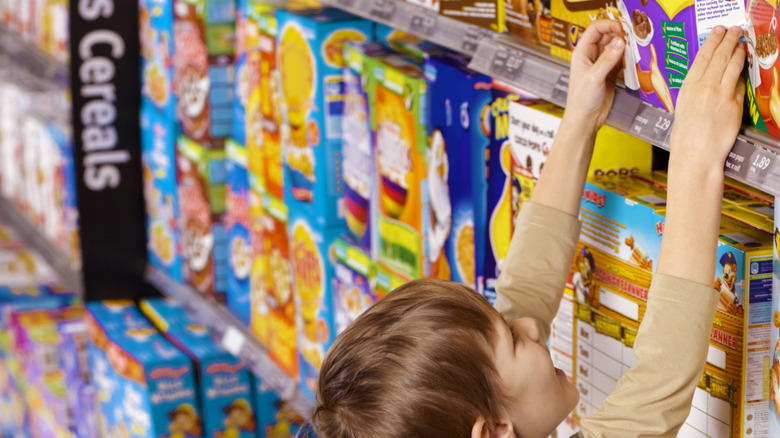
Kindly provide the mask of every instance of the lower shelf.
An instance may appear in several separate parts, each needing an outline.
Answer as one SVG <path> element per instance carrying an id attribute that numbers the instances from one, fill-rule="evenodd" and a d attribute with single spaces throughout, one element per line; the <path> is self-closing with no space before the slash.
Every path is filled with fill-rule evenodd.
<path id="1" fill-rule="evenodd" d="M 222 347 L 232 354 L 244 360 L 251 370 L 288 402 L 289 407 L 308 419 L 314 411 L 314 402 L 300 392 L 296 381 L 288 376 L 272 362 L 265 347 L 256 340 L 246 327 L 242 324 L 222 305 L 200 293 L 190 286 L 179 283 L 158 269 L 148 266 L 146 273 L 146 280 L 165 295 L 181 303 L 192 317 L 211 330 Z"/>

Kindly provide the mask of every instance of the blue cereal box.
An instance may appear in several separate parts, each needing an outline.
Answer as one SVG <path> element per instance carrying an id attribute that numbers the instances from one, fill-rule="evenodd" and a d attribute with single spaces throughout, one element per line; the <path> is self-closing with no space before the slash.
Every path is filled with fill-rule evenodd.
<path id="1" fill-rule="evenodd" d="M 99 422 L 103 436 L 122 436 L 144 438 L 166 438 L 170 437 L 195 438 L 202 436 L 201 419 L 192 364 L 189 358 L 163 337 L 155 328 L 135 329 L 111 332 L 106 330 L 92 313 L 88 313 L 87 320 L 90 362 L 98 398 Z"/>
<path id="2" fill-rule="evenodd" d="M 148 256 L 150 264 L 163 271 L 177 281 L 183 281 L 183 260 L 180 249 L 179 206 L 177 187 L 176 140 L 179 134 L 179 124 L 148 104 L 143 104 L 141 112 L 141 139 L 143 183 L 146 211 Z"/>
<path id="3" fill-rule="evenodd" d="M 322 229 L 305 215 L 290 213 L 288 225 L 288 233 L 290 241 L 290 254 L 293 270 L 293 287 L 297 312 L 298 341 L 301 387 L 304 393 L 314 399 L 319 370 L 325 354 L 335 338 L 334 316 L 332 302 L 334 270 L 333 241 L 345 231 L 342 227 L 326 229 Z"/>
<path id="4" fill-rule="evenodd" d="M 258 435 L 262 437 L 277 438 L 295 437 L 300 438 L 316 438 L 303 417 L 289 406 L 285 401 L 258 376 L 254 376 L 255 386 L 255 403 L 256 423 L 258 427 Z"/>
<path id="5" fill-rule="evenodd" d="M 376 224 L 378 208 L 378 195 L 375 174 L 374 135 L 370 118 L 373 106 L 373 97 L 374 77 L 371 73 L 376 59 L 394 52 L 390 49 L 376 42 L 349 42 L 344 45 L 344 84 L 345 90 L 343 123 L 344 215 L 352 240 L 375 259 L 377 255 L 376 235 Z"/>
<path id="6" fill-rule="evenodd" d="M 176 114 L 176 99 L 173 91 L 174 59 L 174 0 L 140 0 L 139 5 L 139 17 L 140 21 L 139 34 L 141 46 L 142 90 L 142 105 L 150 105 L 154 107 L 168 120 L 175 120 Z"/>
<path id="7" fill-rule="evenodd" d="M 121 332 L 130 329 L 145 329 L 154 327 L 151 323 L 131 300 L 106 300 L 87 303 L 86 308 L 89 314 L 102 328 L 108 332 Z"/>
<path id="8" fill-rule="evenodd" d="M 431 218 L 426 245 L 428 259 L 435 260 L 443 257 L 439 267 L 439 278 L 457 281 L 479 290 L 483 289 L 484 239 L 480 237 L 486 233 L 486 211 L 487 179 L 485 175 L 486 155 L 490 141 L 490 115 L 492 95 L 491 78 L 474 72 L 467 68 L 468 61 L 456 55 L 433 55 L 424 65 L 431 99 L 429 133 L 431 146 L 428 155 L 428 185 L 430 192 Z"/>
<path id="9" fill-rule="evenodd" d="M 250 317 L 250 275 L 253 261 L 252 224 L 250 216 L 250 176 L 247 170 L 247 163 L 246 148 L 229 139 L 226 143 L 227 159 L 226 163 L 227 171 L 227 184 L 226 217 L 225 224 L 227 235 L 228 257 L 227 289 L 226 302 L 227 306 L 240 321 L 248 326 Z"/>
<path id="10" fill-rule="evenodd" d="M 84 318 L 84 307 L 69 307 L 61 310 L 57 324 L 57 330 L 61 338 L 61 366 L 64 376 L 65 385 L 68 389 L 66 395 L 69 407 L 72 413 L 71 431 L 81 438 L 98 438 L 97 418 L 94 401 L 94 388 L 89 378 L 89 366 L 86 348 L 87 340 L 87 333 Z"/>
<path id="11" fill-rule="evenodd" d="M 193 360 L 197 377 L 203 422 L 203 435 L 207 437 L 222 438 L 220 437 L 251 438 L 256 437 L 255 415 L 253 407 L 251 375 L 243 362 L 220 347 L 205 327 L 195 323 L 184 315 L 181 307 L 162 299 L 144 300 L 141 306 L 144 311 L 170 341 Z"/>
<path id="12" fill-rule="evenodd" d="M 209 148 L 219 149 L 223 147 L 223 140 L 230 135 L 232 130 L 234 75 L 234 58 L 236 6 L 235 0 L 174 0 L 174 42 L 175 46 L 174 67 L 174 89 L 177 95 L 177 116 L 182 125 L 182 133 L 197 142 Z"/>
<path id="13" fill-rule="evenodd" d="M 315 221 L 318 228 L 337 225 L 343 221 L 341 202 L 343 196 L 342 165 L 342 118 L 344 105 L 343 58 L 342 46 L 345 41 L 367 41 L 373 36 L 373 23 L 335 9 L 296 11 L 277 11 L 278 30 L 277 46 L 282 112 L 282 148 L 284 155 L 284 198 L 291 211 L 302 210 Z"/>
<path id="14" fill-rule="evenodd" d="M 335 270 L 333 301 L 332 305 L 335 325 L 337 335 L 344 331 L 355 319 L 377 301 L 375 289 L 375 265 L 367 254 L 357 247 L 350 245 L 345 239 L 338 239 L 334 242 L 335 258 L 334 272 Z"/>

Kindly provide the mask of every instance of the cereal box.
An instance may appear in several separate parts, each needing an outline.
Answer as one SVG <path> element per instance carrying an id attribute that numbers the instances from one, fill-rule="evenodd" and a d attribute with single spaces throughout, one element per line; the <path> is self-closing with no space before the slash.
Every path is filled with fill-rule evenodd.
<path id="1" fill-rule="evenodd" d="M 643 0 L 619 0 L 614 7 L 606 9 L 608 17 L 622 22 L 627 46 L 625 59 L 624 82 L 627 88 L 644 100 L 672 112 L 682 83 L 701 45 L 715 26 L 746 26 L 745 1 L 725 2 L 684 2 L 665 0 L 650 2 Z"/>
<path id="2" fill-rule="evenodd" d="M 291 211 L 303 210 L 311 219 L 316 219 L 318 228 L 338 225 L 343 221 L 342 130 L 342 119 L 344 104 L 343 61 L 342 44 L 346 41 L 365 41 L 373 36 L 373 23 L 334 9 L 295 11 L 277 11 L 279 33 L 277 46 L 282 112 L 282 140 L 284 155 L 284 199 Z"/>
<path id="3" fill-rule="evenodd" d="M 484 239 L 478 236 L 485 236 L 487 180 L 485 176 L 486 155 L 490 140 L 490 106 L 492 99 L 491 78 L 467 69 L 467 60 L 455 55 L 438 55 L 425 62 L 426 79 L 431 102 L 430 109 L 431 120 L 429 125 L 430 147 L 427 158 L 427 183 L 429 194 L 431 218 L 429 222 L 425 247 L 427 252 L 426 257 L 439 269 L 430 276 L 458 281 L 478 290 L 483 290 Z"/>
<path id="4" fill-rule="evenodd" d="M 344 84 L 345 88 L 343 125 L 344 213 L 348 229 L 355 243 L 375 259 L 377 250 L 376 237 L 376 225 L 378 205 L 378 195 L 375 175 L 374 136 L 371 119 L 374 97 L 374 77 L 371 73 L 378 59 L 393 53 L 390 49 L 376 42 L 349 42 L 344 45 Z"/>
<path id="5" fill-rule="evenodd" d="M 184 277 L 201 293 L 222 298 L 226 289 L 227 265 L 227 244 L 224 225 L 226 176 L 225 172 L 224 151 L 210 150 L 181 135 L 177 144 L 177 170 L 182 252 L 184 263 Z"/>
<path id="6" fill-rule="evenodd" d="M 513 201 L 512 178 L 512 155 L 510 150 L 509 127 L 509 114 L 510 104 L 529 105 L 540 101 L 532 95 L 493 80 L 493 98 L 489 113 L 491 139 L 486 157 L 488 182 L 487 199 L 484 270 L 485 286 L 484 295 L 492 305 L 496 298 L 495 284 L 508 249 L 512 233 L 512 209 Z"/>
<path id="7" fill-rule="evenodd" d="M 259 30 L 258 43 L 259 75 L 250 75 L 249 96 L 246 108 L 247 149 L 248 165 L 250 173 L 257 176 L 263 191 L 278 199 L 283 201 L 283 174 L 281 140 L 281 124 L 282 116 L 279 89 L 279 82 L 276 51 L 277 21 L 274 13 L 271 11 L 255 15 Z"/>
<path id="8" fill-rule="evenodd" d="M 174 22 L 174 90 L 178 98 L 177 114 L 181 124 L 183 134 L 206 147 L 218 149 L 223 147 L 222 139 L 230 135 L 232 129 L 233 79 L 236 6 L 235 0 L 173 0 Z"/>
<path id="9" fill-rule="evenodd" d="M 553 21 L 552 17 L 550 0 L 503 0 L 506 20 L 506 31 L 511 35 L 515 35 L 530 41 L 540 43 L 545 46 L 550 46 L 552 39 L 552 25 Z"/>
<path id="10" fill-rule="evenodd" d="M 234 140 L 243 145 L 247 145 L 246 117 L 248 104 L 253 84 L 258 84 L 260 75 L 260 47 L 259 43 L 260 29 L 257 19 L 259 15 L 270 10 L 270 5 L 258 0 L 238 0 L 236 6 L 236 20 L 234 66 L 235 78 L 234 77 L 232 128 L 231 136 Z"/>
<path id="11" fill-rule="evenodd" d="M 775 219 L 773 258 L 773 272 L 771 305 L 772 309 L 770 347 L 771 345 L 771 356 L 768 377 L 765 364 L 763 369 L 764 381 L 769 383 L 769 432 L 767 436 L 780 433 L 780 216 L 776 210 Z M 767 411 L 761 402 L 754 405 L 763 412 Z M 766 392 L 756 400 L 766 400 Z M 776 196 L 775 205 L 780 205 Z M 762 429 L 757 428 L 760 432 Z"/>
<path id="12" fill-rule="evenodd" d="M 202 437 L 201 413 L 199 409 L 197 389 L 191 360 L 167 340 L 154 328 L 128 330 L 116 332 L 107 331 L 102 325 L 100 320 L 89 313 L 87 317 L 87 327 L 89 338 L 90 367 L 96 387 L 102 436 L 118 436 L 158 438 L 173 436 L 192 438 Z"/>
<path id="13" fill-rule="evenodd" d="M 247 169 L 246 152 L 245 148 L 229 139 L 226 144 L 227 158 L 227 194 L 226 207 L 227 211 L 225 223 L 228 242 L 228 271 L 226 305 L 244 324 L 249 325 L 250 299 L 250 276 L 253 257 L 252 228 L 252 223 L 250 215 L 250 183 Z"/>
<path id="14" fill-rule="evenodd" d="M 151 323 L 131 300 L 104 300 L 106 301 L 90 302 L 85 306 L 90 316 L 101 325 L 102 330 L 109 332 L 122 332 L 126 330 L 138 329 L 140 330 L 154 327 Z"/>
<path id="15" fill-rule="evenodd" d="M 373 40 L 391 47 L 398 50 L 394 45 L 397 42 L 419 42 L 421 39 L 413 35 L 386 25 L 381 23 L 376 23 L 375 30 L 375 34 Z"/>
<path id="16" fill-rule="evenodd" d="M 267 345 L 269 336 L 268 327 L 266 296 L 268 287 L 267 282 L 268 254 L 271 245 L 267 245 L 268 240 L 265 227 L 265 211 L 262 190 L 259 186 L 259 180 L 254 174 L 250 173 L 249 207 L 250 225 L 250 238 L 252 246 L 252 254 L 249 278 L 249 300 L 248 307 L 249 327 L 254 335 L 262 344 Z"/>
<path id="17" fill-rule="evenodd" d="M 427 88 L 421 67 L 398 56 L 383 58 L 374 68 L 375 84 L 374 117 L 376 125 L 376 156 L 377 168 L 376 175 L 379 194 L 378 244 L 379 260 L 395 271 L 412 278 L 419 278 L 430 275 L 429 261 L 425 257 L 423 242 L 424 227 L 429 217 L 427 197 L 427 121 L 428 113 L 425 107 L 427 99 Z"/>
<path id="18" fill-rule="evenodd" d="M 377 263 L 375 293 L 378 300 L 386 296 L 398 287 L 412 280 L 411 279 L 394 272 L 389 268 L 381 263 Z"/>
<path id="19" fill-rule="evenodd" d="M 271 438 L 274 437 L 287 437 L 314 438 L 314 434 L 310 431 L 310 427 L 306 425 L 306 421 L 299 413 L 294 410 L 274 391 L 258 376 L 255 376 L 255 408 L 257 429 L 259 436 Z"/>
<path id="20" fill-rule="evenodd" d="M 161 270 L 177 281 L 183 281 L 183 260 L 180 246 L 179 209 L 179 201 L 177 189 L 176 147 L 179 125 L 174 119 L 167 119 L 162 113 L 147 103 L 142 105 L 141 116 L 141 132 L 142 170 L 147 226 L 147 240 L 148 256 L 150 264 Z"/>
<path id="21" fill-rule="evenodd" d="M 335 270 L 333 300 L 331 305 L 334 313 L 336 336 L 342 332 L 361 314 L 376 302 L 375 284 L 375 265 L 367 254 L 357 247 L 351 245 L 345 240 L 337 238 L 334 244 L 335 256 L 334 272 Z"/>
<path id="22" fill-rule="evenodd" d="M 141 0 L 139 4 L 139 34 L 141 46 L 142 90 L 142 105 L 150 105 L 158 109 L 166 120 L 176 120 L 176 98 L 173 92 L 174 66 L 174 0 Z"/>
<path id="23" fill-rule="evenodd" d="M 63 372 L 68 406 L 72 413 L 70 428 L 78 437 L 87 438 L 97 438 L 98 431 L 94 400 L 94 388 L 89 378 L 89 368 L 86 348 L 87 338 L 86 325 L 84 321 L 84 309 L 80 307 L 70 307 L 61 309 L 57 324 L 57 330 L 61 338 L 61 367 Z"/>
<path id="24" fill-rule="evenodd" d="M 47 127 L 47 134 L 50 138 L 56 151 L 51 188 L 50 198 L 51 206 L 55 211 L 47 222 L 47 233 L 52 237 L 53 241 L 69 255 L 73 267 L 81 265 L 81 252 L 79 232 L 79 218 L 76 188 L 76 169 L 74 159 L 72 131 L 70 127 L 54 122 L 48 122 Z"/>
<path id="25" fill-rule="evenodd" d="M 632 349 L 637 329 L 646 309 L 647 293 L 659 252 L 664 221 L 665 193 L 661 188 L 633 178 L 624 178 L 616 180 L 592 180 L 586 184 L 580 215 L 583 225 L 580 244 L 573 263 L 571 281 L 574 287 L 577 304 L 577 351 L 575 379 L 582 395 L 577 409 L 578 415 L 587 415 L 600 409 L 604 397 L 611 392 L 619 377 L 636 361 Z M 761 271 L 760 262 L 768 256 L 768 235 L 724 216 L 721 220 L 714 286 L 720 293 L 720 301 L 711 334 L 710 348 L 704 374 L 694 397 L 691 413 L 683 429 L 688 433 L 699 433 L 705 436 L 727 436 L 740 433 L 742 423 L 740 405 L 744 385 L 755 385 L 742 369 L 747 339 L 761 340 L 760 322 L 745 322 L 745 299 L 766 300 L 766 272 Z"/>
<path id="26" fill-rule="evenodd" d="M 336 336 L 333 305 L 334 283 L 334 256 L 333 241 L 345 231 L 343 227 L 320 229 L 312 219 L 298 212 L 291 212 L 288 224 L 288 233 L 290 241 L 290 257 L 293 268 L 293 290 L 296 308 L 296 322 L 298 329 L 298 349 L 302 392 L 314 400 L 320 367 L 327 351 Z"/>
<path id="27" fill-rule="evenodd" d="M 253 291 L 252 300 L 252 326 L 261 341 L 265 340 L 270 355 L 277 365 L 291 377 L 297 380 L 299 371 L 297 347 L 296 303 L 294 299 L 292 254 L 288 234 L 288 212 L 285 205 L 271 197 L 264 197 L 264 204 L 266 214 L 263 219 L 266 239 L 267 260 L 265 290 Z"/>
<path id="28" fill-rule="evenodd" d="M 242 361 L 219 347 L 206 328 L 185 316 L 181 307 L 161 299 L 145 300 L 141 307 L 163 333 L 167 339 L 193 360 L 197 378 L 202 415 L 203 437 L 227 437 L 250 438 L 256 437 L 255 416 L 252 397 L 252 385 L 251 374 Z"/>
<path id="29" fill-rule="evenodd" d="M 571 59 L 571 53 L 588 25 L 599 16 L 599 12 L 602 11 L 602 15 L 606 15 L 606 9 L 611 3 L 607 0 L 591 0 L 587 1 L 575 0 L 551 0 L 550 6 L 552 18 L 551 23 L 551 54 L 566 59 Z"/>
<path id="30" fill-rule="evenodd" d="M 440 0 L 439 11 L 440 15 L 469 23 L 498 32 L 504 32 L 506 23 L 505 10 L 505 0 L 477 1 L 449 0 Z"/>

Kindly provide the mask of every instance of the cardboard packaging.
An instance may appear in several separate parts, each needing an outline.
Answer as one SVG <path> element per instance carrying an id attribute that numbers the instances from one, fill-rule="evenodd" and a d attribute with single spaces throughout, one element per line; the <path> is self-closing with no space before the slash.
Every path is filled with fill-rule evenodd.
<path id="1" fill-rule="evenodd" d="M 272 390 L 260 377 L 254 375 L 255 389 L 256 423 L 259 436 L 266 437 L 287 437 L 314 438 L 314 434 L 306 424 L 306 420 L 298 413 L 288 406 L 286 401 L 282 400 L 277 393 Z"/>
<path id="2" fill-rule="evenodd" d="M 252 294 L 252 326 L 258 339 L 265 342 L 271 357 L 279 367 L 293 379 L 299 379 L 299 365 L 297 343 L 296 303 L 294 298 L 292 253 L 288 231 L 288 211 L 285 205 L 271 197 L 264 197 L 264 205 L 266 213 L 263 219 L 266 241 L 267 265 L 265 269 L 266 277 L 265 284 L 267 289 L 255 291 L 260 293 Z"/>
<path id="3" fill-rule="evenodd" d="M 105 325 L 113 323 L 102 315 L 92 313 L 91 305 L 86 318 L 89 339 L 88 348 L 92 378 L 96 385 L 99 422 L 102 436 L 153 437 L 175 435 L 187 438 L 196 438 L 202 436 L 201 413 L 198 408 L 197 389 L 191 360 L 167 340 L 154 328 L 124 329 L 108 329 Z M 135 307 L 133 312 L 141 313 Z"/>
<path id="4" fill-rule="evenodd" d="M 439 7 L 439 14 L 446 17 L 451 18 L 471 24 L 500 33 L 504 32 L 506 28 L 505 0 L 476 1 L 449 0 L 440 0 Z"/>
<path id="5" fill-rule="evenodd" d="M 581 210 L 583 229 L 577 255 L 573 263 L 571 279 L 578 304 L 576 378 L 582 396 L 577 411 L 580 416 L 596 412 L 619 378 L 636 361 L 631 348 L 646 308 L 647 294 L 658 257 L 663 229 L 666 196 L 663 189 L 634 178 L 587 182 Z M 755 374 L 748 374 L 743 366 L 746 355 L 762 337 L 760 323 L 752 319 L 761 311 L 755 307 L 749 321 L 745 320 L 745 300 L 750 299 L 756 302 L 766 299 L 768 288 L 766 266 L 763 272 L 760 263 L 768 258 L 770 236 L 722 215 L 720 225 L 716 276 L 713 287 L 720 292 L 720 301 L 712 329 L 709 352 L 704 373 L 694 396 L 691 413 L 683 429 L 688 433 L 698 432 L 707 436 L 739 435 L 743 425 L 740 399 L 748 389 L 755 395 Z M 752 356 L 749 361 L 762 360 Z"/>
<path id="6" fill-rule="evenodd" d="M 391 55 L 394 51 L 379 43 L 371 41 L 358 43 L 345 43 L 344 48 L 344 82 L 345 92 L 342 125 L 343 138 L 344 214 L 351 240 L 375 259 L 377 258 L 377 237 L 378 189 L 375 174 L 376 165 L 375 154 L 375 132 L 371 118 L 374 101 L 375 83 L 373 68 L 380 58 Z"/>
<path id="7" fill-rule="evenodd" d="M 250 318 L 250 277 L 254 254 L 252 230 L 253 226 L 250 213 L 250 182 L 247 167 L 246 149 L 229 139 L 226 143 L 227 191 L 225 225 L 227 236 L 228 260 L 229 265 L 227 279 L 226 305 L 241 322 L 248 326 Z"/>
<path id="8" fill-rule="evenodd" d="M 223 140 L 230 135 L 232 130 L 235 32 L 236 6 L 235 0 L 173 0 L 174 24 L 174 90 L 177 96 L 177 116 L 181 124 L 182 133 L 196 142 L 208 148 L 219 149 L 224 147 Z"/>
<path id="9" fill-rule="evenodd" d="M 334 314 L 334 320 L 336 332 L 336 336 L 345 330 L 355 319 L 376 302 L 375 284 L 376 268 L 375 264 L 362 249 L 349 244 L 347 239 L 338 239 L 334 242 L 335 260 L 334 269 L 335 273 L 334 282 L 334 291 L 331 304 Z"/>
<path id="10" fill-rule="evenodd" d="M 776 29 L 776 22 L 777 8 L 776 4 L 763 0 L 761 1 L 748 2 L 746 32 L 748 56 L 748 75 L 747 94 L 748 112 L 751 123 L 758 128 L 775 136 L 780 136 L 780 113 L 777 106 L 780 95 L 778 91 L 777 67 L 778 39 Z"/>
<path id="11" fill-rule="evenodd" d="M 506 31 L 510 34 L 549 47 L 552 41 L 552 20 L 551 0 L 503 0 L 506 19 Z"/>
<path id="12" fill-rule="evenodd" d="M 174 91 L 174 0 L 155 1 L 151 0 L 141 0 L 139 4 L 139 34 L 141 45 L 142 91 L 142 107 L 149 106 L 156 108 L 165 120 L 174 121 L 176 117 L 177 100 Z"/>
<path id="13" fill-rule="evenodd" d="M 325 229 L 318 228 L 316 221 L 297 211 L 291 209 L 288 224 L 288 233 L 290 241 L 290 257 L 293 269 L 293 287 L 296 310 L 296 320 L 298 336 L 297 342 L 300 368 L 301 391 L 311 398 L 315 399 L 319 370 L 326 353 L 336 336 L 333 301 L 335 281 L 334 265 L 335 261 L 333 245 L 335 239 L 344 233 L 344 227 Z"/>
<path id="14" fill-rule="evenodd" d="M 183 281 L 184 276 L 180 226 L 179 201 L 177 187 L 178 183 L 176 163 L 176 142 L 178 135 L 178 122 L 168 119 L 151 105 L 144 104 L 141 111 L 141 141 L 144 193 L 146 210 L 148 259 L 151 265 L 161 270 L 177 281 Z"/>
<path id="15" fill-rule="evenodd" d="M 490 105 L 492 98 L 491 78 L 467 69 L 467 60 L 454 55 L 438 55 L 425 62 L 426 79 L 430 97 L 430 123 L 428 127 L 430 146 L 427 157 L 427 183 L 429 194 L 431 216 L 425 244 L 426 256 L 439 271 L 431 272 L 431 276 L 460 282 L 480 291 L 484 288 L 484 265 L 485 241 L 479 237 L 486 234 L 487 179 L 485 175 L 486 156 L 490 140 Z"/>
<path id="16" fill-rule="evenodd" d="M 342 43 L 346 41 L 365 41 L 373 36 L 373 23 L 334 9 L 292 11 L 277 10 L 278 30 L 277 48 L 282 112 L 282 141 L 284 157 L 284 200 L 291 210 L 306 210 L 305 214 L 316 221 L 319 228 L 336 226 L 343 221 L 342 126 L 344 98 Z"/>
<path id="17" fill-rule="evenodd" d="M 192 360 L 198 389 L 198 397 L 202 414 L 203 436 L 209 437 L 228 436 L 243 438 L 257 438 L 256 432 L 253 393 L 253 384 L 250 372 L 242 361 L 218 346 L 208 329 L 187 317 L 182 307 L 165 299 L 151 299 L 141 302 L 141 308 L 168 340 Z"/>
<path id="18" fill-rule="evenodd" d="M 181 135 L 177 144 L 177 171 L 181 237 L 182 254 L 184 261 L 184 277 L 200 292 L 223 301 L 227 277 L 227 243 L 224 224 L 226 179 L 224 150 L 210 150 Z"/>
<path id="19" fill-rule="evenodd" d="M 427 200 L 427 111 L 425 107 L 427 100 L 427 88 L 421 67 L 398 56 L 383 58 L 374 68 L 375 88 L 374 118 L 376 123 L 376 175 L 379 194 L 378 244 L 379 250 L 379 260 L 395 271 L 407 277 L 419 278 L 431 275 L 430 261 L 425 258 L 423 242 L 426 224 L 429 219 L 429 208 Z"/>

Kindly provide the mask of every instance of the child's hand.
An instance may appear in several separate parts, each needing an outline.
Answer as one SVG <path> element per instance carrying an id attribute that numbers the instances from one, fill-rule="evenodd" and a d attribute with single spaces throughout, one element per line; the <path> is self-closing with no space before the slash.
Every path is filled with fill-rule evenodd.
<path id="1" fill-rule="evenodd" d="M 598 20 L 592 22 L 581 38 L 572 54 L 570 82 L 568 92 L 565 116 L 587 125 L 594 134 L 605 122 L 613 101 L 615 86 L 615 77 L 623 59 L 625 44 L 624 40 L 620 36 L 621 26 L 618 22 L 610 20 Z"/>
<path id="2" fill-rule="evenodd" d="M 676 167 L 681 174 L 699 168 L 705 171 L 722 172 L 726 158 L 733 145 L 740 128 L 745 90 L 745 84 L 742 72 L 746 56 L 744 46 L 738 42 L 743 31 L 737 26 L 728 30 L 718 25 L 710 34 L 697 55 L 680 91 L 677 102 L 677 110 L 671 136 L 670 175 Z"/>

